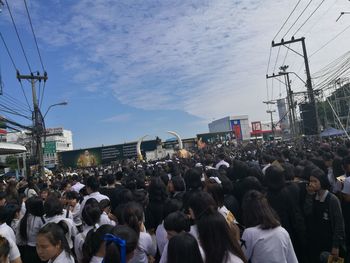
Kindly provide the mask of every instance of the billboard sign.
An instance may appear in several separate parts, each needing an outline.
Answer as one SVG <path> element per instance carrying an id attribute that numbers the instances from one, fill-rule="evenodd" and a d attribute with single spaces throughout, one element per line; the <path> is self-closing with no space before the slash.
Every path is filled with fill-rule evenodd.
<path id="1" fill-rule="evenodd" d="M 60 164 L 65 167 L 89 167 L 104 164 L 108 164 L 114 161 L 124 159 L 133 158 L 137 157 L 136 148 L 137 141 L 132 143 L 130 143 L 115 145 L 107 146 L 92 148 L 77 150 L 61 152 L 58 153 Z M 141 143 L 141 152 L 152 151 L 156 149 L 156 140 L 151 140 L 149 141 L 145 141 Z"/>
<path id="2" fill-rule="evenodd" d="M 46 143 L 45 141 L 44 148 L 44 154 L 52 154 L 56 153 L 56 142 L 54 141 L 47 141 Z"/>
<path id="3" fill-rule="evenodd" d="M 228 131 L 226 132 L 219 132 L 211 133 L 197 134 L 197 141 L 199 141 L 202 143 L 220 143 L 228 141 L 230 141 L 235 138 L 235 137 L 232 131 Z"/>
<path id="4" fill-rule="evenodd" d="M 241 122 L 240 120 L 231 120 L 231 128 L 235 135 L 236 139 L 241 140 L 243 139 L 242 135 Z"/>

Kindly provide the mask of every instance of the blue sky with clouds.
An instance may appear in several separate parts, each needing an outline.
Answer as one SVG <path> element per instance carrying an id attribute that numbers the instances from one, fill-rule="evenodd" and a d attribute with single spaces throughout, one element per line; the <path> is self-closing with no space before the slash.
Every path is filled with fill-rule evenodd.
<path id="1" fill-rule="evenodd" d="M 63 127 L 73 131 L 75 148 L 114 144 L 135 140 L 144 135 L 167 137 L 165 131 L 174 130 L 185 138 L 208 131 L 207 123 L 223 116 L 249 114 L 249 121 L 268 120 L 265 107 L 262 103 L 267 97 L 265 76 L 271 40 L 298 1 L 278 0 L 201 0 L 196 1 L 174 0 L 125 0 L 121 1 L 93 0 L 27 0 L 44 63 L 49 79 L 46 85 L 42 107 L 43 112 L 53 103 L 68 101 L 68 105 L 54 108 L 47 114 L 46 127 Z M 344 0 L 327 0 L 298 33 L 296 37 L 305 36 L 310 54 L 350 24 L 350 16 L 344 16 L 338 23 L 334 22 L 341 11 L 350 11 L 350 3 Z M 9 2 L 33 71 L 41 69 L 28 22 L 23 1 L 18 0 Z M 6 5 L 0 15 L 0 30 L 3 35 L 18 68 L 23 75 L 29 72 L 11 22 Z M 345 52 L 349 44 L 349 30 L 313 57 L 310 62 L 311 71 L 315 72 Z M 27 104 L 15 76 L 15 72 L 4 48 L 1 44 L 0 63 L 5 93 L 19 100 L 18 107 Z M 278 48 L 273 48 L 272 53 L 269 74 L 273 72 L 274 64 L 277 68 L 283 64 L 286 48 L 280 50 L 277 61 Z M 290 65 L 290 70 L 297 71 L 303 76 L 303 70 L 299 70 L 302 60 L 290 51 L 284 63 Z M 268 99 L 286 95 L 283 88 L 277 81 L 269 82 Z M 314 1 L 285 38 L 289 39 L 296 30 L 321 1 Z M 302 1 L 290 21 L 277 37 L 276 42 L 281 38 L 309 1 Z M 303 85 L 296 79 L 293 83 L 294 90 L 304 90 Z M 30 84 L 24 83 L 25 92 L 30 99 Z M 7 115 L 16 120 L 26 122 L 18 117 Z M 296 52 L 301 50 L 296 44 Z"/>

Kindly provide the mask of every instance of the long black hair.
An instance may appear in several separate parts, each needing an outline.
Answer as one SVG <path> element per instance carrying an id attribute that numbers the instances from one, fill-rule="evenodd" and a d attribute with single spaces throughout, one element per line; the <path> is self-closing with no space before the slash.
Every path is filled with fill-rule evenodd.
<path id="1" fill-rule="evenodd" d="M 67 234 L 69 230 L 67 224 L 63 221 L 58 222 L 60 223 L 49 223 L 44 226 L 39 230 L 38 235 L 43 235 L 48 239 L 51 244 L 55 246 L 59 244 L 61 244 L 61 249 L 70 255 L 71 255 L 71 251 L 68 243 L 66 238 L 66 234 Z"/>
<path id="2" fill-rule="evenodd" d="M 83 259 L 82 262 L 84 263 L 88 263 L 90 262 L 92 257 L 98 252 L 100 248 L 104 243 L 104 235 L 108 233 L 111 233 L 114 227 L 110 225 L 101 225 L 97 230 L 91 229 L 86 236 L 86 238 L 82 248 L 83 255 Z"/>
<path id="3" fill-rule="evenodd" d="M 219 212 L 212 210 L 206 210 L 196 222 L 198 230 L 200 242 L 204 250 L 206 258 L 206 263 L 226 262 L 229 252 L 241 258 L 243 262 L 247 262 L 239 244 L 238 240 L 236 238 L 237 234 L 234 229 L 228 225 L 225 219 Z"/>
<path id="4" fill-rule="evenodd" d="M 181 233 L 176 235 L 170 239 L 168 244 L 167 263 L 203 263 L 203 260 L 201 256 L 197 240 L 189 233 Z"/>
<path id="5" fill-rule="evenodd" d="M 242 205 L 243 221 L 246 227 L 253 227 L 258 226 L 262 229 L 271 229 L 280 226 L 280 222 L 276 213 L 270 206 L 265 196 L 260 192 L 255 190 L 251 190 L 245 194 Z"/>
<path id="6" fill-rule="evenodd" d="M 37 196 L 34 196 L 26 200 L 25 204 L 26 208 L 26 212 L 20 222 L 20 230 L 19 232 L 21 237 L 25 240 L 27 240 L 27 223 L 28 215 L 31 214 L 32 216 L 39 217 L 43 220 L 42 218 L 44 214 L 44 206 L 43 202 L 41 198 Z"/>
<path id="7" fill-rule="evenodd" d="M 122 207 L 122 212 L 117 214 L 119 214 L 118 221 L 119 224 L 125 225 L 125 224 L 132 228 L 139 236 L 140 230 L 140 224 L 143 220 L 143 209 L 141 205 L 135 202 L 130 202 L 125 204 Z"/>
<path id="8" fill-rule="evenodd" d="M 99 204 L 97 200 L 93 198 L 91 198 L 87 200 L 83 208 L 82 213 L 82 219 L 85 224 L 89 226 L 92 226 L 98 223 L 102 212 L 100 208 Z"/>
<path id="9" fill-rule="evenodd" d="M 125 240 L 126 244 L 126 257 L 132 253 L 136 248 L 138 243 L 138 234 L 131 228 L 125 225 L 119 225 L 115 227 L 114 227 L 111 233 L 113 235 L 123 240 Z M 113 242 L 107 242 L 105 256 L 103 262 L 106 263 L 120 263 L 121 261 L 121 255 L 120 246 L 117 244 Z"/>

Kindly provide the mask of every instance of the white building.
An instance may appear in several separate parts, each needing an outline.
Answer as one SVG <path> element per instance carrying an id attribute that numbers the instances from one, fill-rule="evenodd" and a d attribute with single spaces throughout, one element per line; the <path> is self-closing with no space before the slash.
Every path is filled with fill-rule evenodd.
<path id="1" fill-rule="evenodd" d="M 46 137 L 43 141 L 44 161 L 44 165 L 49 168 L 53 168 L 54 166 L 58 164 L 57 152 L 73 150 L 73 143 L 72 132 L 69 130 L 65 130 L 62 128 L 46 128 Z M 20 144 L 26 146 L 29 150 L 32 142 L 32 138 L 29 131 L 21 131 L 23 132 L 7 133 L 7 142 L 11 142 Z"/>
<path id="2" fill-rule="evenodd" d="M 224 132 L 233 131 L 237 140 L 249 140 L 250 138 L 250 133 L 251 129 L 249 125 L 248 115 L 241 115 L 239 116 L 228 116 L 214 121 L 208 124 L 210 134 L 211 133 L 220 132 Z"/>

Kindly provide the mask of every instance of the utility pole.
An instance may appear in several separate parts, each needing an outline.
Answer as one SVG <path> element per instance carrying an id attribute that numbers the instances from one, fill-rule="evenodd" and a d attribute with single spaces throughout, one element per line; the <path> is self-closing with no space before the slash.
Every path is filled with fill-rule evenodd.
<path id="1" fill-rule="evenodd" d="M 265 112 L 270 114 L 271 124 L 271 128 L 273 136 L 275 135 L 274 128 L 273 117 L 273 113 L 276 111 L 274 110 L 268 110 Z"/>
<path id="2" fill-rule="evenodd" d="M 32 73 L 29 75 L 20 75 L 19 71 L 17 71 L 17 78 L 20 82 L 23 78 L 25 80 L 29 80 L 31 83 L 33 103 L 34 110 L 33 115 L 33 134 L 36 146 L 35 148 L 34 155 L 38 162 L 38 171 L 40 176 L 43 177 L 45 173 L 44 166 L 43 152 L 42 145 L 42 139 L 44 132 L 45 134 L 44 127 L 44 121 L 38 103 L 38 99 L 37 99 L 35 83 L 38 81 L 44 81 L 44 82 L 48 79 L 46 71 L 43 76 L 39 74 L 39 71 L 36 76 Z"/>
<path id="3" fill-rule="evenodd" d="M 304 58 L 305 67 L 307 78 L 306 84 L 308 95 L 310 105 L 311 115 L 315 117 L 314 118 L 315 123 L 312 123 L 314 124 L 309 126 L 314 126 L 312 129 L 311 133 L 319 133 L 319 128 L 317 114 L 316 104 L 313 90 L 312 85 L 308 59 L 305 42 L 305 37 L 300 38 L 296 40 L 293 36 L 290 41 L 285 41 L 282 39 L 280 43 L 276 43 L 272 40 L 272 47 L 280 46 L 294 43 L 299 42 L 301 42 L 303 51 L 303 54 L 299 54 L 299 53 L 290 48 L 288 48 L 302 57 Z"/>

